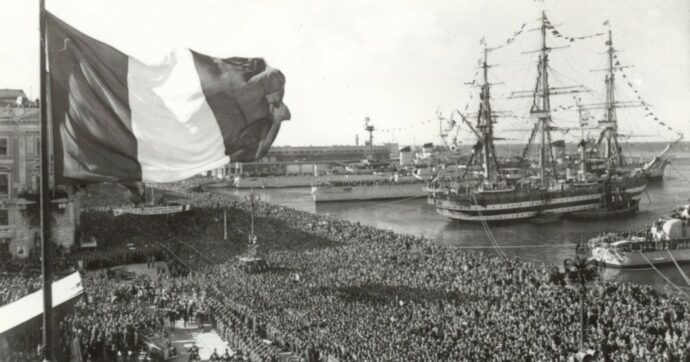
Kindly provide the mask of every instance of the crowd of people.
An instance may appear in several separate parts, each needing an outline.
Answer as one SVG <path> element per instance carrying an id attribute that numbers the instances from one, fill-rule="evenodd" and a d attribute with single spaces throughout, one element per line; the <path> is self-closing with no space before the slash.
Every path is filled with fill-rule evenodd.
<path id="1" fill-rule="evenodd" d="M 86 278 L 87 298 L 79 302 L 60 327 L 66 341 L 80 340 L 79 349 L 96 360 L 110 356 L 106 351 L 135 352 L 140 344 L 134 334 L 146 330 L 163 331 L 168 311 L 177 309 L 181 317 L 193 300 L 195 315 L 211 323 L 232 348 L 253 361 L 275 361 L 281 351 L 289 351 L 306 361 L 323 361 L 330 357 L 342 361 L 570 361 L 580 349 L 579 322 L 579 291 L 564 284 L 558 269 L 551 265 L 501 257 L 488 253 L 460 250 L 415 236 L 399 234 L 354 222 L 304 212 L 262 202 L 251 203 L 225 194 L 201 192 L 196 183 L 159 186 L 186 196 L 193 210 L 175 215 L 115 217 L 103 210 L 84 213 L 83 223 L 93 225 L 83 231 L 96 238 L 103 250 L 122 250 L 124 244 L 128 250 L 166 260 L 173 273 L 159 282 L 120 281 L 115 288 L 99 278 Z M 687 300 L 657 292 L 650 286 L 622 283 L 600 282 L 588 286 L 585 293 L 586 321 L 584 348 L 593 351 L 596 361 L 690 361 L 690 306 Z M 236 257 L 246 252 L 252 208 L 254 212 L 258 254 L 270 264 L 267 272 L 252 274 L 242 270 Z M 120 289 L 130 300 L 111 296 Z M 148 303 L 155 307 L 147 311 L 135 309 Z M 225 214 L 228 228 L 224 230 Z"/>
<path id="2" fill-rule="evenodd" d="M 13 302 L 41 288 L 42 286 L 42 282 L 40 278 L 36 277 L 13 274 L 0 274 L 0 306 L 2 306 Z"/>

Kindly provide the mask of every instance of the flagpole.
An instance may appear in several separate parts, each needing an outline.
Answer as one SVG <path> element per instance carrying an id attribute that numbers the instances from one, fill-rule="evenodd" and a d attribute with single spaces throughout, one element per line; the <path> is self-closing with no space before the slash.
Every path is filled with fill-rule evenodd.
<path id="1" fill-rule="evenodd" d="M 42 338 L 44 361 L 55 361 L 54 355 L 55 351 L 52 312 L 52 263 L 50 229 L 51 202 L 49 176 L 49 151 L 47 105 L 46 70 L 46 57 L 45 20 L 45 0 L 39 0 L 40 64 L 40 124 L 41 146 L 40 208 L 42 272 L 43 276 L 43 325 Z"/>

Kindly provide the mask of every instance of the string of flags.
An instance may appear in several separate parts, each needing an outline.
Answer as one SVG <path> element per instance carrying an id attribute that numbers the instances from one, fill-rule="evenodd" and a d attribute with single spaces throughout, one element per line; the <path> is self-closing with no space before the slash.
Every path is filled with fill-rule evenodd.
<path id="1" fill-rule="evenodd" d="M 491 49 L 497 49 L 511 44 L 519 35 L 523 33 L 527 24 L 528 23 L 523 23 L 518 30 L 513 33 L 505 42 L 505 44 L 494 47 Z M 482 37 L 479 42 L 480 45 L 484 45 L 486 42 L 485 37 Z M 482 59 L 479 59 L 478 64 L 479 65 L 483 64 L 482 63 Z"/>
<path id="2" fill-rule="evenodd" d="M 522 34 L 527 24 L 525 23 L 523 23 L 520 28 L 516 31 L 515 31 L 511 37 L 506 40 L 506 45 L 510 45 L 520 34 Z"/>
<path id="3" fill-rule="evenodd" d="M 551 109 L 551 112 L 554 112 L 565 111 L 573 109 L 576 106 L 572 105 L 566 106 L 559 105 Z"/>
<path id="4" fill-rule="evenodd" d="M 567 40 L 570 42 L 574 42 L 576 40 L 583 40 L 598 37 L 606 34 L 602 32 L 589 35 L 573 37 L 564 35 L 559 31 L 555 27 L 548 18 L 545 18 L 544 23 L 546 27 L 551 33 L 553 36 Z M 608 24 L 608 21 L 603 24 L 606 25 Z"/>
<path id="5" fill-rule="evenodd" d="M 660 120 L 651 107 L 651 105 L 646 102 L 639 93 L 639 91 L 629 79 L 627 75 L 624 71 L 618 58 L 617 54 L 614 54 L 613 57 L 615 61 L 614 65 L 616 66 L 615 70 L 621 73 L 622 77 L 627 80 L 625 82 L 628 86 L 634 93 L 637 99 L 641 104 L 644 108 L 645 112 L 644 117 L 652 120 L 664 128 L 672 132 L 676 133 L 680 136 L 682 136 L 682 133 L 675 130 L 664 122 Z"/>
<path id="6" fill-rule="evenodd" d="M 378 132 L 388 133 L 389 132 L 402 131 L 411 129 L 418 126 L 427 124 L 432 122 L 434 120 L 428 119 L 430 120 L 425 120 L 421 122 L 403 127 L 390 128 L 384 129 L 377 129 Z"/>

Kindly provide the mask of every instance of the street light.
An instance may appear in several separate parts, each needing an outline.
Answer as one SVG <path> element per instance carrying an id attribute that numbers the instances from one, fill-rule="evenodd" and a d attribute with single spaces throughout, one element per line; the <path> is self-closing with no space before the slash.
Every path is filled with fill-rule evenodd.
<path id="1" fill-rule="evenodd" d="M 249 195 L 244 198 L 251 204 L 251 229 L 249 237 L 249 250 L 251 255 L 253 256 L 256 254 L 257 240 L 254 230 L 254 220 L 256 201 L 261 201 L 260 195 L 257 195 L 252 188 Z"/>
<path id="2" fill-rule="evenodd" d="M 577 284 L 580 294 L 580 336 L 579 347 L 582 352 L 584 349 L 585 331 L 586 327 L 584 301 L 586 294 L 586 287 L 587 283 L 599 279 L 598 266 L 596 262 L 576 253 L 575 259 L 565 259 L 563 263 L 565 271 L 566 281 L 569 285 Z"/>

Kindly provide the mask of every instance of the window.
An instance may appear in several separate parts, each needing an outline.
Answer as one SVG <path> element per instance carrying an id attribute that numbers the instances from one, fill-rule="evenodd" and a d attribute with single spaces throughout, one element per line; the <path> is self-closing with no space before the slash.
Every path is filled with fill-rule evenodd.
<path id="1" fill-rule="evenodd" d="M 27 154 L 30 155 L 38 155 L 40 150 L 40 140 L 39 136 L 34 134 L 29 134 L 31 135 L 27 135 L 26 143 L 27 145 Z"/>
<path id="2" fill-rule="evenodd" d="M 8 156 L 9 154 L 9 138 L 7 137 L 0 137 L 0 156 Z"/>
<path id="3" fill-rule="evenodd" d="M 9 178 L 9 174 L 5 173 L 0 173 L 0 197 L 5 197 L 9 196 L 9 185 L 10 187 Z"/>
<path id="4" fill-rule="evenodd" d="M 7 226 L 9 225 L 9 213 L 7 209 L 0 209 L 0 227 Z"/>

